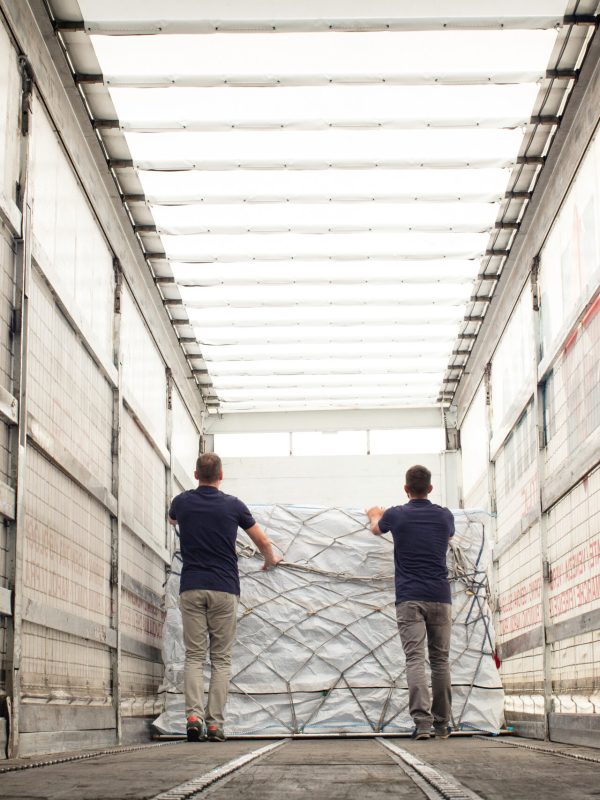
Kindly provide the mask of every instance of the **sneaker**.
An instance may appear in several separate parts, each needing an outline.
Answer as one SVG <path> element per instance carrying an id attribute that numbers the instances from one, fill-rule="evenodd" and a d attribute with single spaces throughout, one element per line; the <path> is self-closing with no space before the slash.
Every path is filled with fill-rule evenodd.
<path id="1" fill-rule="evenodd" d="M 430 734 L 429 730 L 423 729 L 419 729 L 415 728 L 411 734 L 411 738 L 417 740 L 424 740 L 430 738 Z"/>
<path id="2" fill-rule="evenodd" d="M 452 730 L 450 726 L 438 726 L 434 725 L 434 731 L 435 737 L 441 739 L 445 739 L 449 738 Z"/>
<path id="3" fill-rule="evenodd" d="M 207 731 L 207 737 L 209 742 L 224 742 L 226 739 L 223 728 L 223 726 L 209 725 Z"/>
<path id="4" fill-rule="evenodd" d="M 205 723 L 193 714 L 187 718 L 186 728 L 187 738 L 187 742 L 193 742 L 206 741 L 207 736 Z"/>

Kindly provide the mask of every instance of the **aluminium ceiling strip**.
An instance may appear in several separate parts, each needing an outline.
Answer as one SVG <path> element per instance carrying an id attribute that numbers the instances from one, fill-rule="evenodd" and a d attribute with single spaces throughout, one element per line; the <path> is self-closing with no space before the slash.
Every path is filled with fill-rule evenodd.
<path id="1" fill-rule="evenodd" d="M 385 0 L 372 0 L 367 4 L 353 0 L 340 3 L 335 0 L 305 0 L 301 5 L 293 0 L 262 1 L 249 4 L 244 0 L 231 0 L 226 4 L 213 0 L 204 0 L 201 5 L 190 0 L 173 0 L 167 7 L 159 0 L 130 0 L 125 4 L 117 0 L 103 0 L 102 4 L 88 0 L 80 0 L 79 5 L 86 21 L 83 29 L 118 34 L 125 32 L 168 34 L 178 30 L 209 33 L 215 29 L 239 32 L 244 30 L 299 31 L 430 30 L 474 27 L 479 30 L 487 28 L 549 28 L 561 23 L 566 5 L 558 0 L 504 0 L 500 16 L 497 3 L 490 0 L 460 0 L 444 9 L 445 13 L 440 14 L 440 5 L 433 0 L 423 0 L 417 6 Z M 71 20 L 77 22 L 82 16 L 68 14 L 71 4 L 56 2 L 57 7 Z M 581 13 L 590 10 L 585 2 L 574 7 Z"/>

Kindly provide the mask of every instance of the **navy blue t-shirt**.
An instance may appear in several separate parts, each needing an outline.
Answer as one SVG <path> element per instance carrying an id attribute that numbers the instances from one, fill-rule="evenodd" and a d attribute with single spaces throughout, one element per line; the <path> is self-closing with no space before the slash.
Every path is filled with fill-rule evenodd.
<path id="1" fill-rule="evenodd" d="M 168 516 L 178 522 L 183 565 L 179 592 L 196 589 L 214 590 L 240 595 L 240 588 L 236 544 L 238 526 L 246 530 L 256 523 L 246 505 L 236 497 L 224 493 L 212 486 L 200 486 L 196 489 L 183 492 L 173 499 Z"/>
<path id="2" fill-rule="evenodd" d="M 404 505 L 392 507 L 386 510 L 377 525 L 382 533 L 392 532 L 394 544 L 396 603 L 412 600 L 414 601 L 451 603 L 451 593 L 449 584 L 446 557 L 449 540 L 454 535 L 454 517 L 449 509 L 433 504 L 427 499 L 413 499 Z"/>

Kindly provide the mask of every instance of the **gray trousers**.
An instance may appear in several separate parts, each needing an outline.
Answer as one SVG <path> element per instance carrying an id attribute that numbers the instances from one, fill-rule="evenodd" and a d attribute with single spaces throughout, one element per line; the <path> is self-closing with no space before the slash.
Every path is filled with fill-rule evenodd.
<path id="1" fill-rule="evenodd" d="M 184 684 L 186 716 L 196 716 L 208 725 L 223 726 L 225 705 L 227 700 L 231 670 L 231 652 L 236 632 L 238 596 L 230 593 L 208 590 L 187 590 L 180 595 L 180 607 L 182 615 L 185 655 Z M 211 674 L 206 708 L 204 701 L 204 670 L 207 648 L 210 652 Z"/>
<path id="2" fill-rule="evenodd" d="M 447 727 L 451 717 L 451 684 L 449 664 L 449 652 L 451 629 L 451 605 L 446 603 L 414 601 L 407 601 L 397 604 L 396 611 L 398 626 L 406 661 L 406 673 L 409 692 L 409 711 L 417 730 L 429 730 L 432 724 L 436 727 Z M 431 671 L 432 699 L 430 694 L 426 672 L 425 645 L 426 637 Z"/>

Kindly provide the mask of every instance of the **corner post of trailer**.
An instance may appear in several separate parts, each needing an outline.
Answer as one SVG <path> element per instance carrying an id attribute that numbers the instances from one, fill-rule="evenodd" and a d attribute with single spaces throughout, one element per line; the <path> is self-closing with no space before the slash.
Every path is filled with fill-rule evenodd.
<path id="1" fill-rule="evenodd" d="M 123 285 L 123 271 L 118 259 L 114 258 L 113 263 L 115 281 L 114 290 L 113 323 L 113 362 L 117 370 L 117 383 L 113 388 L 112 439 L 112 493 L 116 500 L 116 512 L 111 518 L 111 593 L 112 597 L 111 626 L 115 632 L 115 641 L 111 653 L 111 668 L 112 700 L 115 717 L 116 741 L 122 744 L 121 675 L 122 646 L 121 639 L 122 599 L 122 437 L 123 403 L 121 333 L 121 300 Z"/>
<path id="2" fill-rule="evenodd" d="M 22 83 L 21 93 L 20 126 L 19 178 L 17 202 L 21 213 L 21 233 L 15 240 L 14 299 L 12 329 L 12 392 L 17 404 L 17 425 L 10 428 L 10 481 L 15 491 L 15 513 L 10 525 L 8 561 L 8 587 L 12 592 L 12 614 L 9 618 L 7 649 L 7 689 L 9 720 L 9 728 L 7 754 L 9 758 L 17 757 L 19 750 L 19 717 L 21 693 L 22 621 L 23 607 L 23 558 L 25 527 L 26 457 L 27 451 L 27 367 L 29 347 L 29 298 L 32 262 L 32 201 L 29 182 L 29 172 L 31 152 L 31 110 L 34 85 L 31 68 L 25 56 L 20 56 L 19 61 Z"/>

